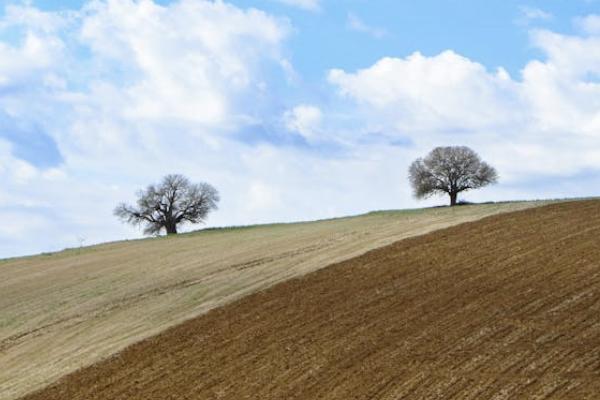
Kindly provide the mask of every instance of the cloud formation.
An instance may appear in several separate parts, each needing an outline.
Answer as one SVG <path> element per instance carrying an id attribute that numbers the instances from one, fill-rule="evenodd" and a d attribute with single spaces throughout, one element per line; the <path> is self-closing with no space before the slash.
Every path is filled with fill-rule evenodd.
<path id="1" fill-rule="evenodd" d="M 600 35 L 600 15 L 591 15 L 576 19 L 576 24 L 582 29 L 584 33 L 592 35 Z"/>
<path id="2" fill-rule="evenodd" d="M 352 99 L 356 108 L 354 112 L 363 121 L 377 122 L 383 131 L 410 136 L 423 150 L 436 144 L 471 144 L 489 158 L 492 163 L 500 166 L 505 183 L 516 183 L 533 174 L 549 176 L 579 174 L 591 170 L 600 171 L 600 67 L 600 37 L 594 36 L 583 37 L 563 35 L 544 30 L 538 30 L 531 33 L 532 43 L 545 54 L 545 60 L 533 60 L 523 68 L 520 79 L 513 78 L 503 69 L 491 72 L 482 65 L 450 51 L 429 58 L 417 52 L 405 58 L 384 58 L 368 68 L 354 72 L 331 69 L 328 78 L 342 96 Z"/>
<path id="3" fill-rule="evenodd" d="M 323 119 L 323 115 L 321 111 L 318 107 L 311 105 L 299 105 L 284 113 L 284 120 L 286 128 L 290 131 L 298 133 L 308 141 L 318 139 L 319 129 Z"/>
<path id="4" fill-rule="evenodd" d="M 233 173 L 241 163 L 236 157 L 236 151 L 245 151 L 230 135 L 259 120 L 267 101 L 271 76 L 285 75 L 286 61 L 281 54 L 281 46 L 289 31 L 288 22 L 257 10 L 243 10 L 223 2 L 183 0 L 168 6 L 161 6 L 151 1 L 110 0 L 90 3 L 78 12 L 68 15 L 41 11 L 29 6 L 9 6 L 0 25 L 3 29 L 17 29 L 21 39 L 15 44 L 0 41 L 0 114 L 4 115 L 6 133 L 17 132 L 20 125 L 36 123 L 58 147 L 61 156 L 60 165 L 50 168 L 36 168 L 31 161 L 17 159 L 12 144 L 2 140 L 2 193 L 11 193 L 0 198 L 0 212 L 24 214 L 24 207 L 37 218 L 23 218 L 22 229 L 31 235 L 27 242 L 12 236 L 2 237 L 1 256 L 69 246 L 75 236 L 89 236 L 89 243 L 134 234 L 131 229 L 111 223 L 111 212 L 118 198 L 130 199 L 137 187 L 151 182 L 166 173 L 183 171 L 199 179 L 227 181 L 223 176 L 229 174 L 233 187 Z M 50 235 L 38 226 L 43 222 L 62 231 L 60 235 Z M 27 229 L 30 219 L 38 222 Z"/>
<path id="5" fill-rule="evenodd" d="M 44 12 L 32 6 L 9 6 L 0 20 L 0 29 L 18 40 L 0 40 L 0 215 L 8 223 L 0 231 L 0 257 L 77 246 L 79 236 L 89 243 L 139 236 L 137 230 L 120 224 L 111 214 L 118 201 L 132 201 L 135 191 L 173 171 L 214 184 L 223 195 L 220 210 L 209 219 L 211 225 L 241 224 L 323 218 L 384 208 L 415 207 L 406 179 L 406 169 L 412 160 L 438 145 L 455 144 L 470 145 L 501 172 L 501 185 L 468 195 L 470 200 L 551 197 L 589 194 L 582 185 L 572 184 L 600 172 L 600 38 L 593 15 L 580 19 L 581 35 L 566 35 L 544 30 L 531 31 L 531 41 L 545 56 L 527 63 L 519 76 L 510 76 L 503 68 L 491 69 L 450 49 L 435 55 L 415 54 L 383 58 L 361 70 L 332 69 L 319 85 L 324 94 L 313 97 L 297 94 L 291 99 L 280 98 L 297 78 L 287 44 L 293 28 L 288 20 L 256 9 L 244 9 L 222 1 L 179 0 L 166 6 L 151 1 L 109 0 L 90 2 L 79 10 L 68 12 Z M 43 163 L 20 153 L 18 143 L 41 135 L 58 150 L 57 160 Z M 318 9 L 318 2 L 301 2 L 307 9 Z"/>

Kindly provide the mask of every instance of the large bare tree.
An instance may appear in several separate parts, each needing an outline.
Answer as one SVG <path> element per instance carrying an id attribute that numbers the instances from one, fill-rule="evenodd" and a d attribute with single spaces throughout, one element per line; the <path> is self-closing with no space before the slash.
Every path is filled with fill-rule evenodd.
<path id="1" fill-rule="evenodd" d="M 163 227 L 168 235 L 177 234 L 177 228 L 180 224 L 187 223 L 195 224 L 204 222 L 209 212 L 217 208 L 217 204 L 219 200 L 219 195 L 216 189 L 208 183 L 201 183 L 193 184 L 184 176 L 177 174 L 172 174 L 164 177 L 160 183 L 155 185 L 150 185 L 144 190 L 138 192 L 137 206 L 133 206 L 122 203 L 114 209 L 114 214 L 123 221 L 135 225 L 143 225 L 145 234 L 152 235 L 160 233 Z"/>
<path id="2" fill-rule="evenodd" d="M 452 147 L 438 147 L 433 150 L 424 158 L 419 158 L 412 163 L 409 169 L 409 179 L 414 191 L 414 195 L 418 198 L 426 198 L 436 194 L 448 194 L 450 198 L 450 206 L 456 205 L 458 194 L 464 191 L 480 188 L 497 182 L 498 176 L 495 169 L 481 160 L 478 154 L 470 148 L 463 146 L 454 146 Z"/>

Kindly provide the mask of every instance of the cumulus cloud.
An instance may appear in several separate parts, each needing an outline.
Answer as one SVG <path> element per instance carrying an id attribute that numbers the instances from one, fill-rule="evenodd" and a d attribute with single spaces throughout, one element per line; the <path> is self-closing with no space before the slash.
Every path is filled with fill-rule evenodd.
<path id="1" fill-rule="evenodd" d="M 531 32 L 531 42 L 545 54 L 545 58 L 527 63 L 520 76 L 511 76 L 502 68 L 492 70 L 451 50 L 429 57 L 418 52 L 404 57 L 387 57 L 360 71 L 331 70 L 326 77 L 334 94 L 322 102 L 307 98 L 281 99 L 281 90 L 296 72 L 287 55 L 286 40 L 291 30 L 289 21 L 254 9 L 243 9 L 222 1 L 180 0 L 164 6 L 149 0 L 97 0 L 72 13 L 47 13 L 30 6 L 11 6 L 0 19 L 0 28 L 18 32 L 18 41 L 0 41 L 0 113 L 3 131 L 13 124 L 15 135 L 33 129 L 50 137 L 60 153 L 60 160 L 52 164 L 35 163 L 18 155 L 14 143 L 0 137 L 0 215 L 18 230 L 0 230 L 0 257 L 77 246 L 79 237 L 86 237 L 86 243 L 140 236 L 136 229 L 118 223 L 111 214 L 118 201 L 133 201 L 135 191 L 173 171 L 213 183 L 223 195 L 219 211 L 210 217 L 211 226 L 324 218 L 378 209 L 416 206 L 406 182 L 407 164 L 436 145 L 463 144 L 472 146 L 501 171 L 501 186 L 468 195 L 470 200 L 586 194 L 566 181 L 600 169 L 600 137 L 599 38 L 588 21 L 583 36 L 562 35 L 545 30 Z M 252 139 L 257 125 L 302 136 L 311 146 Z M 548 182 L 543 186 L 531 187 L 531 182 Z M 309 10 L 319 3 L 307 2 Z"/>
<path id="2" fill-rule="evenodd" d="M 384 58 L 368 68 L 351 73 L 336 69 L 329 71 L 328 80 L 339 89 L 340 93 L 375 111 L 378 115 L 385 115 L 397 119 L 396 130 L 445 130 L 462 129 L 474 130 L 514 123 L 520 116 L 514 113 L 518 108 L 518 100 L 514 94 L 514 84 L 505 70 L 500 69 L 495 73 L 490 73 L 481 65 L 451 51 L 446 51 L 436 56 L 426 57 L 417 52 L 403 59 L 397 58 Z"/>
<path id="3" fill-rule="evenodd" d="M 535 61 L 530 63 L 523 69 L 522 95 L 527 98 L 531 116 L 535 119 L 537 128 L 563 135 L 583 135 L 596 138 L 600 131 L 600 83 L 598 79 L 600 75 L 600 37 L 578 37 L 566 36 L 546 31 L 538 31 L 533 34 L 533 42 L 547 54 L 546 62 Z"/>
<path id="4" fill-rule="evenodd" d="M 284 114 L 284 119 L 286 127 L 290 131 L 298 133 L 306 139 L 310 141 L 317 138 L 319 128 L 320 128 L 323 117 L 321 109 L 313 105 L 298 105 Z"/>
<path id="5" fill-rule="evenodd" d="M 160 6 L 152 2 L 112 1 L 105 3 L 94 3 L 83 22 L 82 37 L 100 60 L 111 60 L 117 64 L 117 68 L 129 68 L 128 85 L 123 93 L 126 106 L 123 112 L 129 118 L 174 118 L 221 126 L 231 122 L 231 118 L 238 119 L 245 117 L 236 113 L 235 104 L 243 94 L 261 90 L 262 81 L 256 78 L 257 70 L 265 60 L 284 62 L 279 50 L 279 45 L 287 34 L 287 24 L 257 10 L 243 10 L 223 2 L 216 2 L 183 0 L 170 6 Z"/>
<path id="6" fill-rule="evenodd" d="M 212 226 L 325 218 L 394 206 L 399 196 L 410 197 L 407 188 L 395 187 L 385 202 L 368 194 L 382 192 L 389 180 L 400 181 L 405 172 L 391 168 L 392 150 L 378 145 L 360 152 L 350 147 L 343 157 L 326 157 L 301 148 L 245 139 L 253 126 L 267 123 L 271 117 L 270 96 L 271 85 L 285 85 L 291 64 L 284 62 L 282 47 L 289 29 L 288 22 L 256 10 L 244 10 L 222 2 L 183 0 L 164 7 L 150 1 L 93 1 L 59 29 L 38 34 L 45 42 L 48 56 L 30 59 L 35 67 L 24 79 L 11 72 L 6 81 L 16 89 L 0 95 L 0 109 L 15 125 L 32 120 L 57 143 L 62 158 L 57 166 L 39 167 L 17 157 L 9 142 L 0 141 L 1 168 L 0 215 L 20 228 L 13 232 L 0 230 L 0 257 L 79 246 L 78 237 L 86 238 L 86 244 L 140 236 L 136 229 L 119 223 L 111 214 L 119 201 L 134 201 L 135 191 L 171 172 L 183 173 L 193 179 L 212 182 L 223 195 L 219 210 L 208 220 Z M 320 121 L 325 117 L 317 105 L 301 104 L 287 112 L 288 129 L 315 141 L 322 132 Z M 17 45 L 4 45 L 26 56 L 28 23 L 37 24 L 37 14 L 27 12 L 21 23 L 23 40 Z M 341 192 L 353 201 L 339 202 Z M 386 179 L 378 169 L 386 163 Z M 368 183 L 356 185 L 357 178 Z"/>
<path id="7" fill-rule="evenodd" d="M 585 33 L 593 35 L 600 35 L 600 15 L 588 15 L 588 16 L 576 19 L 576 25 Z"/>
<path id="8" fill-rule="evenodd" d="M 137 234 L 134 230 L 118 224 L 111 216 L 112 209 L 119 200 L 131 199 L 136 189 L 171 172 L 183 172 L 194 178 L 211 181 L 229 194 L 227 187 L 241 186 L 233 171 L 243 167 L 237 157 L 250 149 L 227 136 L 261 119 L 272 77 L 289 73 L 289 63 L 282 55 L 282 44 L 289 31 L 289 22 L 254 9 L 244 10 L 224 2 L 182 0 L 163 7 L 152 1 L 109 0 L 92 2 L 70 14 L 43 12 L 28 5 L 7 7 L 0 23 L 0 29 L 13 29 L 19 36 L 15 42 L 0 42 L 0 113 L 3 117 L 2 133 L 21 132 L 20 125 L 35 125 L 55 142 L 61 154 L 60 164 L 40 169 L 15 156 L 14 148 L 4 140 L 0 143 L 2 191 L 13 195 L 1 197 L 0 213 L 36 214 L 37 218 L 23 219 L 21 229 L 31 234 L 27 245 L 1 233 L 0 240 L 7 246 L 0 249 L 0 255 L 22 254 L 33 249 L 44 250 L 69 246 L 76 236 L 86 236 L 89 243 Z M 64 235 L 50 235 L 38 225 L 43 220 L 55 222 L 55 229 L 65 231 Z M 40 199 L 26 209 L 22 207 L 32 199 Z"/>
<path id="9" fill-rule="evenodd" d="M 0 86 L 4 87 L 29 84 L 42 81 L 46 78 L 57 62 L 63 49 L 63 43 L 58 38 L 41 36 L 29 31 L 23 39 L 21 44 L 16 46 L 0 43 Z"/>
<path id="10" fill-rule="evenodd" d="M 16 183 L 26 183 L 36 176 L 38 174 L 38 170 L 32 165 L 20 159 L 14 157 L 12 154 L 11 144 L 4 140 L 0 140 L 0 175 Z"/>
<path id="11" fill-rule="evenodd" d="M 379 121 L 385 131 L 411 136 L 417 145 L 424 150 L 436 144 L 471 144 L 500 167 L 505 183 L 517 184 L 527 176 L 568 176 L 591 170 L 600 171 L 600 83 L 598 79 L 600 75 L 600 38 L 596 36 L 583 37 L 563 35 L 544 30 L 532 31 L 532 43 L 546 55 L 545 59 L 531 61 L 524 67 L 520 79 L 512 78 L 505 70 L 490 71 L 480 64 L 450 51 L 429 57 L 416 53 L 405 58 L 384 58 L 368 68 L 353 72 L 331 70 L 328 79 L 337 89 L 340 95 L 353 100 L 356 108 L 355 113 L 363 121 Z"/>

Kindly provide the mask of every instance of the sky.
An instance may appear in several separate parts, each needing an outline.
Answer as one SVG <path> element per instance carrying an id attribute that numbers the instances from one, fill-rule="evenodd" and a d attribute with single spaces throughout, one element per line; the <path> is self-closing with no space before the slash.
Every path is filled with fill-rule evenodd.
<path id="1" fill-rule="evenodd" d="M 600 192 L 600 0 L 495 1 L 455 0 L 241 0 L 219 1 L 197 0 L 0 0 L 0 219 L 0 258 L 45 252 L 87 244 L 142 237 L 140 229 L 121 224 L 111 213 L 119 201 L 133 202 L 137 191 L 169 173 L 182 173 L 194 181 L 210 182 L 222 194 L 219 209 L 209 216 L 207 227 L 320 219 L 384 209 L 413 208 L 447 203 L 443 197 L 416 201 L 407 180 L 408 165 L 437 146 L 467 145 L 500 172 L 499 184 L 462 195 L 469 202 L 595 196 Z"/>

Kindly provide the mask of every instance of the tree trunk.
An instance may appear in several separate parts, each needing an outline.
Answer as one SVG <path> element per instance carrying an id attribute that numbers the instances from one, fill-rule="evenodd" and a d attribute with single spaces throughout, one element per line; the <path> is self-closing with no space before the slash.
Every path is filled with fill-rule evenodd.
<path id="1" fill-rule="evenodd" d="M 177 234 L 177 231 L 176 224 L 169 224 L 165 226 L 167 233 L 167 235 L 172 235 Z"/>
<path id="2" fill-rule="evenodd" d="M 449 192 L 450 198 L 450 206 L 456 206 L 457 202 L 457 197 L 458 193 L 456 192 L 451 192 L 450 194 Z"/>

